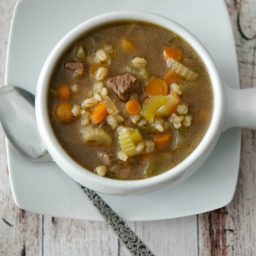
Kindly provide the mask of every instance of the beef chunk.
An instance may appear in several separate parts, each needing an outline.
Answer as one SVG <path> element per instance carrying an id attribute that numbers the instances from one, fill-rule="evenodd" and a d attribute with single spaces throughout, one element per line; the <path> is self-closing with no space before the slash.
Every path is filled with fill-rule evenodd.
<path id="1" fill-rule="evenodd" d="M 65 63 L 65 69 L 69 70 L 73 72 L 73 78 L 76 79 L 80 80 L 84 78 L 85 78 L 85 67 L 83 62 L 73 61 Z"/>
<path id="2" fill-rule="evenodd" d="M 114 76 L 114 77 L 109 78 L 107 82 L 107 86 L 123 101 L 124 101 L 128 100 L 131 94 L 136 91 L 137 92 L 141 91 L 140 90 L 140 87 L 139 80 L 133 75 L 129 73 L 125 73 L 123 74 Z"/>
<path id="3" fill-rule="evenodd" d="M 79 70 L 84 70 L 84 64 L 85 63 L 72 61 L 70 62 L 65 63 L 65 67 L 66 69 L 74 71 Z"/>

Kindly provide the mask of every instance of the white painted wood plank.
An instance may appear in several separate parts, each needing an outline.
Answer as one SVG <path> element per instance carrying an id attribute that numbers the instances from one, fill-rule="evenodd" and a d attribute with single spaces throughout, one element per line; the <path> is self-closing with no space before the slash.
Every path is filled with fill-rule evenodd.
<path id="1" fill-rule="evenodd" d="M 68 256 L 72 255 L 79 256 L 88 256 L 117 255 L 118 249 L 118 241 L 115 235 L 112 230 L 110 230 L 106 223 L 100 222 L 95 222 L 76 220 L 57 218 L 45 217 L 44 222 L 44 256 L 58 256 Z"/>
<path id="2" fill-rule="evenodd" d="M 55 224 L 49 216 L 43 219 L 38 215 L 25 213 L 16 208 L 11 195 L 6 163 L 3 132 L 0 130 L 0 231 L 0 255 L 42 255 L 42 250 L 47 255 L 118 255 L 118 245 L 114 234 L 103 223 L 57 219 Z M 199 255 L 205 256 L 212 255 L 220 256 L 225 255 L 256 255 L 256 234 L 254 230 L 256 219 L 255 211 L 256 207 L 256 179 L 255 175 L 256 167 L 256 133 L 245 129 L 242 134 L 243 138 L 241 160 L 241 170 L 238 187 L 234 201 L 224 209 L 199 216 Z M 197 255 L 196 217 L 190 217 L 176 220 L 129 224 L 157 255 Z M 253 37 L 256 28 L 255 21 L 256 16 L 255 9 L 255 0 L 240 1 L 226 0 L 230 12 L 235 33 L 239 62 L 241 81 L 243 87 L 250 87 L 256 84 L 255 52 L 256 46 L 255 40 L 248 41 L 242 38 L 236 27 L 236 15 L 241 2 L 245 19 L 242 25 L 243 30 L 248 37 Z M 7 37 L 12 10 L 16 0 L 1 0 L 0 5 L 0 80 L 3 84 L 4 59 Z M 119 255 L 130 255 L 121 244 Z"/>
<path id="3" fill-rule="evenodd" d="M 176 255 L 183 256 L 194 256 L 198 255 L 197 250 L 197 216 L 191 216 L 191 217 L 169 220 L 150 222 L 145 222 L 129 223 L 129 224 L 140 238 L 146 243 L 155 255 L 160 256 Z M 130 255 L 126 248 L 120 243 L 120 256 L 126 256 Z"/>
<path id="4" fill-rule="evenodd" d="M 0 130 L 0 255 L 5 256 L 22 255 L 20 256 L 32 255 L 30 256 L 41 255 L 41 216 L 24 212 L 16 207 L 13 200 L 10 188 L 6 159 L 4 135 L 1 127 Z M 0 1 L 0 84 L 3 85 L 4 79 L 5 56 L 10 23 L 12 13 L 16 0 L 9 0 L 7 1 Z"/>
<path id="5" fill-rule="evenodd" d="M 256 222 L 256 216 L 255 212 L 256 206 L 256 132 L 244 128 L 242 132 L 242 143 L 240 167 L 240 173 L 238 185 L 234 199 L 230 205 L 223 209 L 199 216 L 199 256 L 235 256 L 246 255 L 244 256 L 256 255 L 256 234 L 255 230 Z M 243 88 L 252 87 L 256 87 L 256 38 L 253 40 L 248 40 L 256 36 L 256 0 L 236 1 L 226 0 L 231 19 L 235 37 L 239 63 L 241 85 Z M 240 11 L 240 26 L 237 25 L 237 16 Z"/>

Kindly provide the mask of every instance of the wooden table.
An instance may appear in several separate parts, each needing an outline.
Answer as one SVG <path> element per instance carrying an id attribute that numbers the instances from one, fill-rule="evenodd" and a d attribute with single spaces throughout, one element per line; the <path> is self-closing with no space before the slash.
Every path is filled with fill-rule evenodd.
<path id="1" fill-rule="evenodd" d="M 243 129 L 242 134 L 242 147 L 239 180 L 235 196 L 231 204 L 224 208 L 209 213 L 178 219 L 153 222 L 128 223 L 135 231 L 150 247 L 155 254 L 161 256 L 193 256 L 197 255 L 204 256 L 241 255 L 252 256 L 256 255 L 256 141 L 256 135 L 254 131 Z M 11 194 L 6 159 L 6 154 L 4 140 L 4 133 L 0 129 L 0 252 L 0 256 L 53 256 L 78 255 L 95 256 L 130 255 L 120 243 L 106 223 L 65 219 L 51 217 L 29 213 L 16 207 Z M 236 41 L 241 83 L 242 87 L 252 87 L 256 82 L 256 0 L 225 0 L 230 16 Z M 17 0 L 0 0 L 0 84 L 3 84 L 7 40 L 13 8 Z M 237 22 L 238 18 L 240 15 L 240 22 Z"/>

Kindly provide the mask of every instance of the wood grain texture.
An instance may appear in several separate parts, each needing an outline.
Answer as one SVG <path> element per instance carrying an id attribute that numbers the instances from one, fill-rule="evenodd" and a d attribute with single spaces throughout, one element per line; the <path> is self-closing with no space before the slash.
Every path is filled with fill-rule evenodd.
<path id="1" fill-rule="evenodd" d="M 135 231 L 149 246 L 156 255 L 163 256 L 175 255 L 180 256 L 256 256 L 256 176 L 256 133 L 249 130 L 242 130 L 242 142 L 241 163 L 239 181 L 235 197 L 230 205 L 222 209 L 202 215 L 179 219 L 165 221 L 133 223 L 128 223 Z M 0 256 L 60 256 L 64 255 L 111 256 L 124 256 L 129 255 L 125 247 L 120 244 L 115 235 L 104 223 L 55 218 L 28 213 L 17 208 L 14 204 L 10 189 L 6 160 L 3 131 L 0 130 L 0 233 Z M 256 0 L 225 0 L 229 11 L 236 41 L 239 65 L 241 84 L 243 88 L 256 86 Z M 17 0 L 0 0 L 0 81 L 3 85 L 4 68 L 7 39 L 13 8 Z"/>
<path id="2" fill-rule="evenodd" d="M 129 223 L 130 227 L 137 233 L 150 248 L 155 255 L 166 256 L 172 255 L 187 256 L 194 256 L 198 255 L 197 240 L 197 233 L 196 216 L 191 216 L 191 217 L 169 220 L 150 222 L 143 222 Z M 130 255 L 124 246 L 120 243 L 120 256 L 126 256 Z"/>
<path id="3" fill-rule="evenodd" d="M 4 134 L 0 126 L 0 256 L 10 256 L 41 255 L 42 246 L 41 245 L 41 237 L 42 227 L 41 216 L 25 212 L 25 211 L 18 209 L 14 203 L 10 188 L 10 184 L 8 175 L 6 159 L 5 144 Z M 4 78 L 5 56 L 10 23 L 12 13 L 16 0 L 11 0 L 5 1 L 1 0 L 0 3 L 0 84 L 4 84 Z"/>
<path id="4" fill-rule="evenodd" d="M 44 219 L 44 255 L 47 256 L 57 255 L 66 256 L 74 255 L 79 256 L 84 256 L 117 255 L 118 247 L 118 241 L 116 237 L 105 222 L 96 222 L 66 219 L 46 217 Z"/>
<path id="5" fill-rule="evenodd" d="M 224 208 L 207 214 L 203 214 L 198 217 L 199 242 L 199 256 L 237 256 L 239 255 L 250 256 L 256 255 L 256 234 L 255 230 L 256 222 L 256 216 L 255 212 L 256 206 L 256 135 L 255 131 L 244 129 L 242 132 L 242 142 L 239 180 L 235 196 L 231 204 Z M 252 87 L 256 87 L 256 23 L 256 0 L 236 1 L 228 0 L 226 1 L 231 19 L 235 38 L 239 64 L 241 87 L 245 88 Z"/>

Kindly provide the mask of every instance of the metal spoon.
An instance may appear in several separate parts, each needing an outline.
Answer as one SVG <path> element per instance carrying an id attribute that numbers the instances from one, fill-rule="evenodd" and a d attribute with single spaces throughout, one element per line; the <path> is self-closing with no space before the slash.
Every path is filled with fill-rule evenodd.
<path id="1" fill-rule="evenodd" d="M 53 161 L 46 149 L 38 131 L 36 123 L 34 107 L 35 98 L 33 94 L 23 89 L 12 86 L 5 86 L 0 88 L 0 121 L 7 137 L 14 147 L 18 149 L 24 156 L 33 161 Z M 118 216 L 104 200 L 94 191 L 78 184 L 101 214 L 109 225 L 110 225 L 119 238 L 131 253 L 133 255 L 153 256 L 154 255 L 142 241 L 129 227 L 120 216 Z"/>

